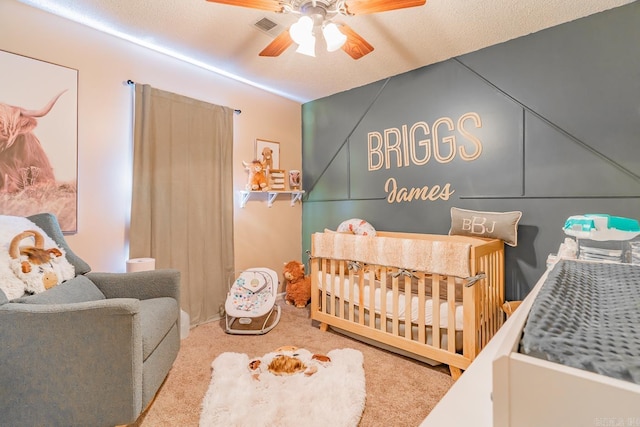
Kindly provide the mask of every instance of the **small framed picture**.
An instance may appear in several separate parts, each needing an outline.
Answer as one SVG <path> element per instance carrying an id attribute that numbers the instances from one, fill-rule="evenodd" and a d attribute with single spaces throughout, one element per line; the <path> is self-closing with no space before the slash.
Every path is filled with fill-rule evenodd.
<path id="1" fill-rule="evenodd" d="M 256 159 L 263 163 L 265 169 L 273 170 L 274 169 L 280 169 L 279 156 L 279 143 L 277 142 L 260 139 L 255 139 L 255 152 L 254 154 Z"/>
<path id="2" fill-rule="evenodd" d="M 301 186 L 301 174 L 300 170 L 290 170 L 289 173 L 289 186 L 291 190 L 300 190 Z"/>

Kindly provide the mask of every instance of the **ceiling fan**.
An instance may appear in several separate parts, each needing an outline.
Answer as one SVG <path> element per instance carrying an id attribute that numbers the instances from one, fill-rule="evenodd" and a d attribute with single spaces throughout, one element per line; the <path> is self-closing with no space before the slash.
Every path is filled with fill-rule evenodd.
<path id="1" fill-rule="evenodd" d="M 347 16 L 369 14 L 424 5 L 427 0 L 206 0 L 210 2 L 244 7 L 282 13 L 300 14 L 300 19 L 276 37 L 259 55 L 271 57 L 278 56 L 294 43 L 298 44 L 297 52 L 311 56 L 315 56 L 315 35 L 317 30 L 321 30 L 327 45 L 327 50 L 334 51 L 340 48 L 354 59 L 358 59 L 372 52 L 375 48 L 346 24 L 333 22 L 333 18 L 339 15 Z"/>

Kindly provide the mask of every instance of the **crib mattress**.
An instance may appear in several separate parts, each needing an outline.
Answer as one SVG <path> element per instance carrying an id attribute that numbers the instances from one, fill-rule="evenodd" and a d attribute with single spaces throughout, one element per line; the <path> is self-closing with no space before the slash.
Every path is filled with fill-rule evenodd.
<path id="1" fill-rule="evenodd" d="M 387 288 L 381 289 L 383 286 L 377 281 L 375 285 L 373 305 L 371 304 L 370 297 L 370 287 L 369 280 L 366 278 L 363 290 L 363 304 L 365 308 L 372 309 L 377 313 L 381 313 L 383 305 L 382 302 L 386 300 L 385 309 L 385 313 L 387 317 L 393 317 L 393 291 Z M 328 286 L 327 293 L 335 292 L 333 296 L 341 298 L 347 301 L 353 301 L 356 306 L 360 298 L 360 291 L 357 283 L 352 286 L 346 275 L 340 287 L 340 277 L 336 275 L 334 278 L 334 286 Z M 448 328 L 448 301 L 439 299 L 440 311 L 440 328 Z M 462 302 L 455 302 L 455 330 L 459 331 L 463 331 L 463 306 Z M 410 300 L 410 318 L 412 322 L 418 322 L 419 302 L 418 296 L 412 294 Z M 429 326 L 433 326 L 433 299 L 427 298 L 424 303 L 425 315 L 425 324 Z M 398 320 L 405 320 L 407 313 L 407 305 L 403 291 L 398 299 L 398 307 L 397 316 Z M 326 280 L 322 280 L 322 272 L 319 272 L 319 288 L 321 291 L 324 283 L 330 283 L 332 274 L 326 273 Z"/>
<path id="2" fill-rule="evenodd" d="M 520 352 L 580 369 L 640 384 L 640 287 L 640 266 L 624 264 L 562 260 L 550 272 L 531 308 L 520 344 Z"/>

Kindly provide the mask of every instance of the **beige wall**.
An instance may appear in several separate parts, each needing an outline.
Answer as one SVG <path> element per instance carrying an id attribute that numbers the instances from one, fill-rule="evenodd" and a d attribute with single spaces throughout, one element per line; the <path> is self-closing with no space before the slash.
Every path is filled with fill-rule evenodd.
<path id="1" fill-rule="evenodd" d="M 280 196 L 272 208 L 267 208 L 266 201 L 250 201 L 244 209 L 240 209 L 238 191 L 244 188 L 246 177 L 241 160 L 252 160 L 255 137 L 281 142 L 281 167 L 288 169 L 301 168 L 301 107 L 298 103 L 188 64 L 76 23 L 24 5 L 13 0 L 1 0 L 0 5 L 0 49 L 79 70 L 78 129 L 78 233 L 67 237 L 71 247 L 92 266 L 94 271 L 124 271 L 128 254 L 127 236 L 131 191 L 132 136 L 132 88 L 124 83 L 128 79 L 201 100 L 242 110 L 242 114 L 234 116 L 234 169 L 236 270 L 254 266 L 266 266 L 280 272 L 282 263 L 301 257 L 301 205 L 291 207 L 286 196 Z"/>

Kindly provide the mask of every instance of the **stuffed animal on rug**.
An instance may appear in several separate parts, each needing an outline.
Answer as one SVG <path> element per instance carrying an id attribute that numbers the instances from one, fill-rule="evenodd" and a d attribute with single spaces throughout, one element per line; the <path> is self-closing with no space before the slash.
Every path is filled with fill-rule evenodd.
<path id="1" fill-rule="evenodd" d="M 305 308 L 311 298 L 311 280 L 309 276 L 305 276 L 305 269 L 304 264 L 294 260 L 284 264 L 283 275 L 286 282 L 286 288 L 285 303 L 294 305 L 298 308 Z"/>
<path id="2" fill-rule="evenodd" d="M 25 283 L 25 291 L 31 293 L 39 293 L 51 288 L 59 284 L 64 280 L 73 276 L 75 271 L 65 271 L 73 268 L 70 264 L 64 265 L 60 262 L 65 260 L 63 252 L 57 248 L 44 249 L 44 238 L 39 232 L 32 230 L 27 230 L 17 235 L 12 239 L 9 250 L 11 258 L 11 268 L 16 276 Z M 22 240 L 33 236 L 35 242 L 35 246 L 19 246 Z"/>
<path id="3" fill-rule="evenodd" d="M 262 154 L 262 162 L 261 162 L 264 168 L 264 169 L 271 170 L 273 169 L 273 159 L 272 155 L 273 151 L 272 149 L 268 147 L 264 147 L 261 154 Z"/>
<path id="4" fill-rule="evenodd" d="M 332 361 L 328 356 L 319 354 L 311 354 L 307 349 L 300 349 L 294 346 L 285 346 L 277 349 L 261 358 L 251 360 L 248 367 L 251 372 L 254 379 L 259 380 L 260 375 L 264 372 L 266 365 L 266 371 L 274 375 L 280 376 L 293 375 L 302 373 L 306 376 L 310 376 L 316 373 L 319 367 L 326 365 Z"/>
<path id="5" fill-rule="evenodd" d="M 248 182 L 246 185 L 246 189 L 255 191 L 259 190 L 266 191 L 269 189 L 268 185 L 265 171 L 264 166 L 261 162 L 257 160 L 253 160 L 251 163 L 243 162 L 244 167 L 249 173 Z"/>

